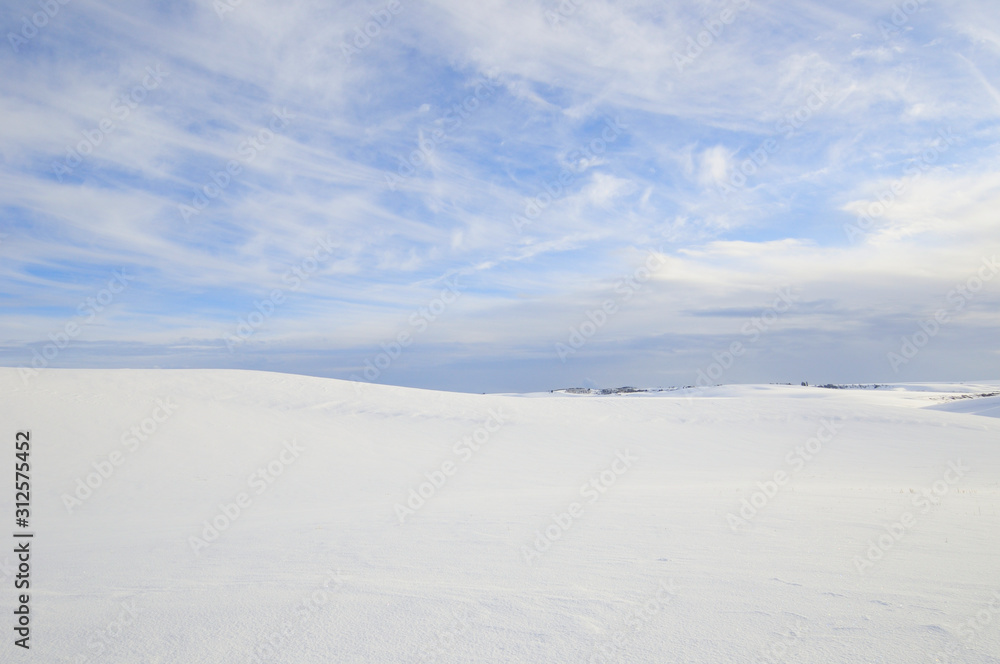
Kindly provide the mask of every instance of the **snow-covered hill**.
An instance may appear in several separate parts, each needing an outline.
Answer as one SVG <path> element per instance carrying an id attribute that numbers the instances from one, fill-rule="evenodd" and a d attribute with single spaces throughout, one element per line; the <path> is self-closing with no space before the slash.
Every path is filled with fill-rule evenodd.
<path id="1" fill-rule="evenodd" d="M 629 395 L 480 395 L 445 393 L 260 372 L 45 370 L 25 383 L 14 369 L 0 369 L 0 414 L 8 444 L 0 511 L 13 521 L 14 436 L 21 429 L 32 432 L 31 650 L 0 646 L 1 661 L 142 663 L 303 662 L 1000 662 L 1000 424 L 997 397 L 946 399 L 997 391 L 1000 383 L 892 386 L 875 390 L 837 390 L 797 386 L 747 385 Z M 2 628 L 13 642 L 14 553 L 0 554 Z"/>

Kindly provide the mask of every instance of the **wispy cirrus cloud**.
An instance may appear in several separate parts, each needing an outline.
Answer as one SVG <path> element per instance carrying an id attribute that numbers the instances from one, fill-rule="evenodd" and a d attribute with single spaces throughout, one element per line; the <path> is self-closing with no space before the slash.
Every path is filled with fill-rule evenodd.
<path id="1" fill-rule="evenodd" d="M 876 367 L 899 327 L 882 314 L 919 317 L 979 258 L 997 252 L 996 86 L 1000 84 L 1000 24 L 986 2 L 926 3 L 892 31 L 893 3 L 765 3 L 723 0 L 694 4 L 588 0 L 554 23 L 548 1 L 406 3 L 385 21 L 379 3 L 243 2 L 220 15 L 210 3 L 69 2 L 28 42 L 0 50 L 0 175 L 3 362 L 14 365 L 112 271 L 125 266 L 136 274 L 135 285 L 60 363 L 99 363 L 119 343 L 137 349 L 130 362 L 152 365 L 261 366 L 347 377 L 453 274 L 463 275 L 463 296 L 384 376 L 384 381 L 475 390 L 543 388 L 586 380 L 661 383 L 697 371 L 699 354 L 730 334 L 725 317 L 696 313 L 744 309 L 783 284 L 796 284 L 815 306 L 792 312 L 771 338 L 782 361 L 748 360 L 738 379 L 776 380 L 814 340 L 839 357 L 814 369 L 857 380 L 886 378 Z M 567 365 L 554 368 L 552 345 L 651 250 L 664 253 L 670 264 Z M 916 378 L 953 378 L 997 368 L 998 354 L 979 332 L 991 319 L 986 310 L 949 327 L 949 340 L 932 349 L 906 369 Z M 325 236 L 337 249 L 237 355 L 226 351 L 223 339 L 252 303 L 283 284 L 287 274 Z M 901 180 L 906 183 L 872 226 L 856 238 L 843 232 L 865 207 Z M 904 179 L 942 130 L 956 137 L 914 181 Z M 932 353 L 968 338 L 971 348 L 949 376 Z M 565 178 L 532 224 L 518 230 L 510 219 Z M 380 26 L 367 44 L 346 58 L 344 49 L 373 20 Z M 13 6 L 0 11 L 0 26 L 16 35 L 22 14 Z M 615 139 L 589 152 L 610 120 L 625 127 Z M 195 215 L 182 213 L 206 187 L 213 195 Z M 746 182 L 725 196 L 719 188 L 741 172 Z M 861 330 L 871 342 L 860 345 L 837 335 Z M 411 168 L 396 187 L 385 184 L 403 163 Z M 290 118 L 279 130 L 269 126 L 276 111 Z M 490 95 L 475 95 L 484 80 L 496 81 Z M 410 156 L 435 136 L 425 159 Z M 220 185 L 229 163 L 240 167 Z"/>

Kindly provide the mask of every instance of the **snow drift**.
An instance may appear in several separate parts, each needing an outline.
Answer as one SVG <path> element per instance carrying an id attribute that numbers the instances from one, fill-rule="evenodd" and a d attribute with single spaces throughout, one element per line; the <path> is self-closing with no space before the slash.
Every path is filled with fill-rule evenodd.
<path id="1" fill-rule="evenodd" d="M 0 383 L 10 477 L 15 432 L 32 431 L 32 650 L 3 645 L 4 662 L 583 662 L 934 661 L 997 662 L 1000 655 L 1000 429 L 998 397 L 953 398 L 995 392 L 1000 384 L 893 385 L 872 391 L 749 385 L 631 395 L 477 395 L 426 391 L 279 374 L 236 371 L 45 370 L 25 383 L 14 369 L 2 369 Z M 0 555 L 7 591 L 0 595 L 8 636 L 14 621 L 13 554 Z M 3 514 L 14 515 L 12 486 L 0 492 Z"/>

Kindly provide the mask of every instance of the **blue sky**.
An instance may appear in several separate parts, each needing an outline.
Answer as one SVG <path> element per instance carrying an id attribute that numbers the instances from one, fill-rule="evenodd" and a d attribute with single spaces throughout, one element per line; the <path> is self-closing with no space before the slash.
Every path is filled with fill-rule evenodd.
<path id="1" fill-rule="evenodd" d="M 987 379 L 1000 377 L 1000 280 L 992 258 L 1000 254 L 1000 91 L 1000 13 L 987 1 L 830 2 L 534 0 L 466 2 L 106 2 L 6 2 L 0 12 L 5 40 L 0 52 L 0 362 L 41 381 L 47 367 L 203 367 L 263 369 L 410 386 L 477 392 L 542 390 L 575 385 L 680 385 L 711 382 L 834 382 Z"/>

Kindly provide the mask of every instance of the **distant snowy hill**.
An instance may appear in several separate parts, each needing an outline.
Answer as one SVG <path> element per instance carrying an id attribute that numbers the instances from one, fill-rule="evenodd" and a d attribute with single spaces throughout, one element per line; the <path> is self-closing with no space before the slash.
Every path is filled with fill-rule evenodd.
<path id="1" fill-rule="evenodd" d="M 0 556 L 3 662 L 201 663 L 412 662 L 1000 662 L 1000 395 L 1000 382 L 887 386 L 868 390 L 770 385 L 737 385 L 603 396 L 590 394 L 476 395 L 428 391 L 262 372 L 190 370 L 45 370 L 25 383 L 15 369 L 0 369 L 0 413 L 8 442 L 0 509 L 14 523 L 14 434 L 30 429 L 32 469 L 31 651 L 13 647 L 15 558 L 10 538 Z"/>

